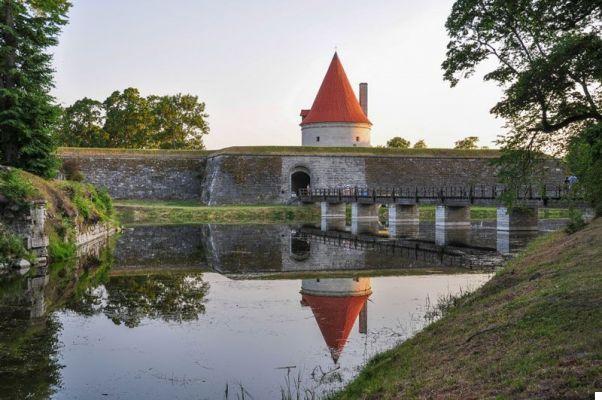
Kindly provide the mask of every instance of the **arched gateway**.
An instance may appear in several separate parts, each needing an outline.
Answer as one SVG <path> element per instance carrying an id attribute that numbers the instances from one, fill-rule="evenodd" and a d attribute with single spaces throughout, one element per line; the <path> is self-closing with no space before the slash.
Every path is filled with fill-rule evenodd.
<path id="1" fill-rule="evenodd" d="M 299 193 L 299 189 L 301 189 L 309 187 L 311 183 L 311 179 L 309 174 L 306 169 L 296 169 L 291 175 L 291 193 L 298 195 Z"/>

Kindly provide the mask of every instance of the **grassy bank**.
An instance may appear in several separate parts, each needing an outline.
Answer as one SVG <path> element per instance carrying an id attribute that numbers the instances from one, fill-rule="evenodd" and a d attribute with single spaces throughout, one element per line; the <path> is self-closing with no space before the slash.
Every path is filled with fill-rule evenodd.
<path id="1" fill-rule="evenodd" d="M 212 223 L 263 223 L 286 222 L 318 222 L 320 217 L 320 211 L 318 206 L 295 206 L 273 205 L 256 206 L 252 205 L 204 206 L 195 201 L 155 201 L 133 200 L 120 200 L 114 202 L 121 222 L 125 224 L 151 224 Z M 471 218 L 475 220 L 494 220 L 496 216 L 496 207 L 471 207 Z M 568 218 L 568 211 L 562 209 L 541 209 L 539 218 Z M 435 206 L 420 206 L 420 219 L 425 220 L 435 220 Z M 380 207 L 380 218 L 383 223 L 387 220 L 387 207 Z M 347 220 L 350 221 L 351 215 L 351 207 L 347 206 Z"/>
<path id="2" fill-rule="evenodd" d="M 536 241 L 478 291 L 456 300 L 444 317 L 399 346 L 374 358 L 345 390 L 333 396 L 334 399 L 445 398 L 493 398 L 504 399 L 527 398 L 593 398 L 594 391 L 602 389 L 602 219 L 597 219 L 583 230 L 571 235 L 559 232 Z"/>
<path id="3" fill-rule="evenodd" d="M 319 221 L 319 208 L 315 206 L 282 206 L 278 205 L 260 206 L 203 206 L 193 202 L 171 201 L 119 201 L 114 204 L 122 224 L 175 224 L 198 223 L 263 223 L 286 222 L 306 222 Z"/>
<path id="4" fill-rule="evenodd" d="M 44 201 L 46 206 L 46 218 L 44 226 L 45 233 L 48 237 L 50 242 L 48 248 L 49 254 L 52 261 L 65 260 L 75 255 L 75 238 L 77 230 L 84 231 L 87 227 L 97 223 L 117 224 L 111 198 L 105 190 L 98 190 L 92 185 L 79 182 L 52 180 L 48 180 L 18 169 L 2 167 L 0 171 L 0 237 L 0 252 L 6 252 L 7 247 L 10 251 L 8 255 L 13 258 L 24 257 L 20 253 L 24 251 L 22 238 L 18 240 L 21 246 L 17 246 L 14 237 L 11 233 L 9 227 L 29 212 L 30 202 L 35 201 Z"/>

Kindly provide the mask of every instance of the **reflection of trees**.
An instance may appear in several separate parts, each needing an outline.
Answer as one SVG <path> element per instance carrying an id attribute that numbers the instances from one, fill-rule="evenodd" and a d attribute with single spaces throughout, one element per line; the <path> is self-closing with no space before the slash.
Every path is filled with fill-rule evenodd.
<path id="1" fill-rule="evenodd" d="M 204 298 L 209 288 L 209 284 L 202 280 L 202 274 L 195 275 L 185 274 L 163 274 L 161 275 L 122 276 L 111 277 L 105 285 L 87 291 L 76 304 L 72 304 L 71 308 L 82 314 L 90 315 L 102 312 L 116 324 L 124 324 L 129 327 L 137 327 L 143 318 L 158 319 L 178 322 L 194 320 L 205 311 Z"/>
<path id="2" fill-rule="evenodd" d="M 21 307 L 15 307 L 11 305 L 0 304 L 0 397 L 19 399 L 46 399 L 51 397 L 60 382 L 60 368 L 56 356 L 58 347 L 57 334 L 60 328 L 59 322 L 53 316 L 30 320 L 28 310 Z"/>

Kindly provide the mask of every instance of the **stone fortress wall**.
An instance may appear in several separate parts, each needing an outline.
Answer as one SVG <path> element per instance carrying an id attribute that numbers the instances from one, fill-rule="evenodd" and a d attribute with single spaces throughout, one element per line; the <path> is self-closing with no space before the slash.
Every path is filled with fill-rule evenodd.
<path id="1" fill-rule="evenodd" d="M 496 167 L 491 164 L 492 152 L 484 152 L 482 157 L 472 152 L 470 156 L 452 155 L 400 155 L 315 153 L 311 151 L 273 154 L 229 152 L 225 150 L 213 153 L 191 152 L 124 152 L 97 150 L 93 153 L 70 149 L 61 151 L 62 159 L 76 160 L 86 180 L 98 186 L 108 188 L 110 194 L 117 199 L 170 200 L 197 200 L 208 205 L 235 204 L 285 204 L 291 201 L 292 174 L 300 170 L 309 176 L 311 187 L 318 188 L 350 186 L 378 188 L 389 188 L 406 186 L 457 186 L 471 184 L 491 185 L 496 183 Z M 546 167 L 547 174 L 546 183 L 550 185 L 562 184 L 565 176 L 564 170 L 556 161 L 550 161 Z"/>

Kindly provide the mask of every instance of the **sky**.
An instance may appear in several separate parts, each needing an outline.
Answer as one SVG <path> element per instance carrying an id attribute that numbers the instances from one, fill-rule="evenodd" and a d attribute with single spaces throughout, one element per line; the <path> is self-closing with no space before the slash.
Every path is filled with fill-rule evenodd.
<path id="1" fill-rule="evenodd" d="M 286 1 L 282 0 L 73 0 L 69 20 L 54 51 L 54 62 L 56 86 L 53 93 L 61 104 L 68 105 L 83 97 L 103 100 L 114 91 L 136 86 L 143 95 L 187 93 L 196 95 L 206 104 L 211 132 L 204 140 L 208 150 L 231 146 L 274 145 L 296 146 L 301 144 L 299 111 L 303 108 L 310 108 L 336 48 L 350 81 L 356 92 L 360 82 L 368 82 L 369 118 L 372 123 L 372 145 L 384 145 L 390 137 L 401 136 L 413 142 L 424 138 L 429 147 L 452 147 L 455 141 L 467 136 L 479 136 L 480 145 L 494 147 L 497 136 L 503 133 L 503 122 L 488 112 L 501 96 L 501 88 L 482 80 L 485 69 L 478 70 L 476 75 L 453 88 L 443 81 L 441 67 L 448 39 L 443 25 L 454 1 L 446 0 L 327 0 Z"/>

